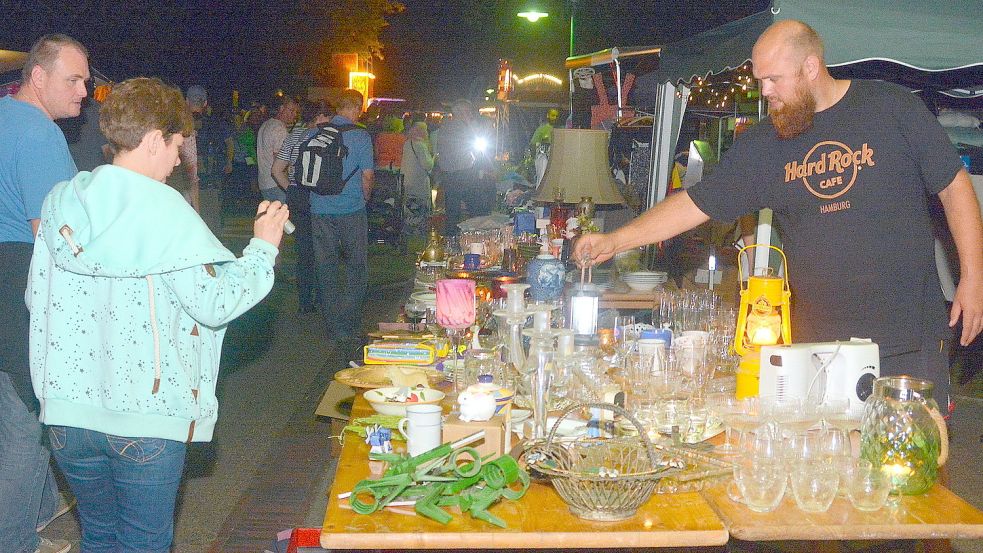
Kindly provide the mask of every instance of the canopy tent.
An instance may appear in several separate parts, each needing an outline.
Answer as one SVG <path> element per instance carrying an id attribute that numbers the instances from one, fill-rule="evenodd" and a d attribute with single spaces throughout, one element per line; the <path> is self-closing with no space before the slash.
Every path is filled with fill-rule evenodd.
<path id="1" fill-rule="evenodd" d="M 27 58 L 27 53 L 23 52 L 8 50 L 0 50 L 0 74 L 15 70 L 20 70 Z"/>
<path id="2" fill-rule="evenodd" d="M 798 19 L 810 24 L 824 38 L 826 63 L 834 74 L 846 74 L 853 77 L 881 78 L 916 89 L 930 88 L 958 97 L 983 96 L 983 40 L 980 36 L 983 16 L 979 0 L 948 0 L 944 2 L 926 2 L 887 0 L 869 0 L 862 2 L 847 0 L 775 0 L 770 9 L 673 43 L 663 49 L 658 70 L 637 79 L 636 94 L 654 100 L 658 84 L 668 82 L 674 84 L 688 82 L 695 77 L 731 70 L 750 60 L 751 49 L 758 36 L 772 23 L 786 19 Z"/>
<path id="3" fill-rule="evenodd" d="M 640 62 L 632 65 L 639 66 L 632 69 L 637 72 L 640 67 L 648 70 L 643 61 L 649 58 L 657 58 L 661 50 L 661 46 L 634 46 L 630 47 L 614 47 L 592 53 L 565 58 L 565 66 L 568 70 L 571 118 L 573 117 L 576 82 L 581 76 L 578 70 L 603 66 L 613 66 L 613 71 L 616 98 L 615 101 L 617 118 L 623 115 L 624 102 L 627 97 L 624 87 L 630 88 L 634 86 L 634 76 L 630 77 L 632 84 L 625 85 L 623 79 L 623 63 L 627 61 Z"/>
<path id="4" fill-rule="evenodd" d="M 770 9 L 667 45 L 661 51 L 659 70 L 637 78 L 634 103 L 638 105 L 654 105 L 656 110 L 650 178 L 649 206 L 664 198 L 680 123 L 689 95 L 688 84 L 693 78 L 732 70 L 749 61 L 753 45 L 764 29 L 778 20 L 799 19 L 811 25 L 824 38 L 826 62 L 834 75 L 843 78 L 870 78 L 888 80 L 916 89 L 932 89 L 957 97 L 983 96 L 983 43 L 979 34 L 983 24 L 983 11 L 978 0 L 948 0 L 944 2 L 921 2 L 909 0 L 868 0 L 864 2 L 849 0 L 774 0 Z M 770 210 L 763 210 L 758 231 L 758 242 L 771 242 Z M 759 256 L 767 256 L 767 249 L 759 248 Z M 760 257 L 755 264 L 768 262 Z"/>

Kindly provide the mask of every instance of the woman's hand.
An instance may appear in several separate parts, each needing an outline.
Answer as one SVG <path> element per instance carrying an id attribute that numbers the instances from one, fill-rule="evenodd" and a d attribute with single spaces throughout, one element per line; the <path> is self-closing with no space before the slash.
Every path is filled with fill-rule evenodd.
<path id="1" fill-rule="evenodd" d="M 283 227 L 289 217 L 289 210 L 287 205 L 277 201 L 267 201 L 263 200 L 258 206 L 257 213 L 254 223 L 254 235 L 255 237 L 266 241 L 279 248 L 284 231 Z"/>

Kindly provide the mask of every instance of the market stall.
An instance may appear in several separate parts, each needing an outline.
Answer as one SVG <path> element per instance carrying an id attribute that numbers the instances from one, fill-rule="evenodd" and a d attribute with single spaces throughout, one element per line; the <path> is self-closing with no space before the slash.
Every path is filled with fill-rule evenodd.
<path id="1" fill-rule="evenodd" d="M 623 257 L 612 273 L 582 274 L 563 285 L 563 264 L 525 239 L 536 232 L 519 215 L 507 227 L 464 233 L 454 245 L 432 233 L 400 320 L 381 323 L 358 366 L 337 372 L 333 386 L 349 386 L 355 404 L 338 430 L 345 435 L 321 530 L 296 534 L 327 549 L 461 549 L 673 547 L 722 545 L 732 538 L 754 541 L 983 538 L 983 513 L 938 483 L 939 467 L 949 455 L 944 426 L 924 384 L 904 377 L 874 379 L 874 393 L 865 403 L 853 384 L 876 375 L 876 344 L 810 344 L 777 351 L 766 346 L 790 341 L 788 280 L 754 276 L 736 306 L 722 304 L 711 289 L 675 288 L 664 276 L 636 270 Z M 808 395 L 808 377 L 771 383 L 783 366 L 801 368 L 804 359 L 833 353 L 827 383 L 818 397 Z M 756 356 L 770 361 L 754 394 L 746 394 L 734 373 L 740 354 Z M 653 319 L 603 310 L 606 295 L 610 306 L 644 305 Z M 630 287 L 611 296 L 596 283 Z"/>

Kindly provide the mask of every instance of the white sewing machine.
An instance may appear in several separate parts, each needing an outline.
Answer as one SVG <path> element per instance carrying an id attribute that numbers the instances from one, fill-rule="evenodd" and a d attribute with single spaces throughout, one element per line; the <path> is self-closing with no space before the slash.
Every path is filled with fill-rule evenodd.
<path id="1" fill-rule="evenodd" d="M 872 391 L 873 380 L 879 376 L 879 346 L 868 340 L 851 339 L 851 341 L 763 346 L 760 353 L 760 370 L 759 395 L 783 398 L 810 398 L 819 403 L 831 398 L 848 398 L 851 416 L 859 419 L 863 412 L 863 404 Z"/>

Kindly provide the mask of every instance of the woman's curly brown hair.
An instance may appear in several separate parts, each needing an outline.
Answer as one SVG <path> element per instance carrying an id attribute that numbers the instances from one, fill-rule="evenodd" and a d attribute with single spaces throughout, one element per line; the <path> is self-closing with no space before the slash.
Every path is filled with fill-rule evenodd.
<path id="1" fill-rule="evenodd" d="M 156 130 L 162 131 L 165 140 L 169 142 L 174 134 L 179 133 L 187 137 L 193 132 L 193 119 L 189 109 L 179 89 L 167 85 L 159 79 L 141 77 L 127 80 L 114 86 L 100 109 L 100 128 L 108 141 L 114 152 L 128 151 L 136 148 L 147 133 Z"/>

